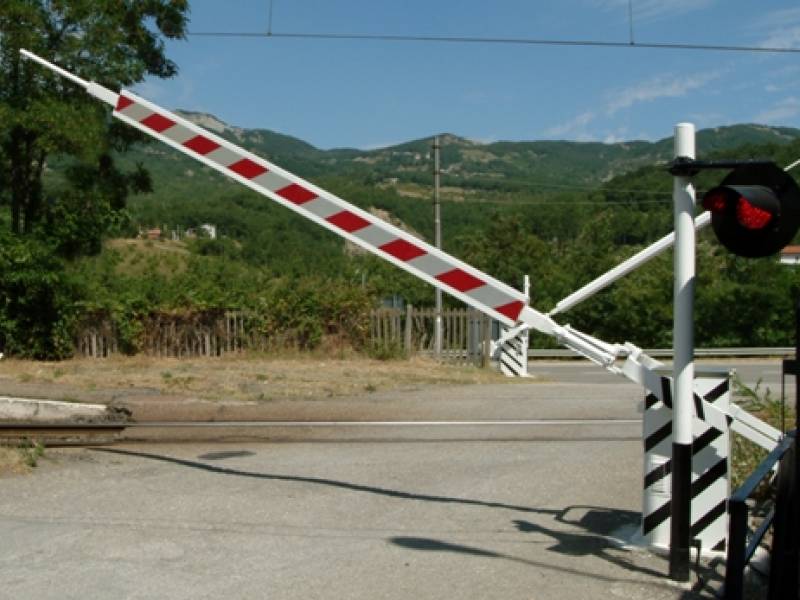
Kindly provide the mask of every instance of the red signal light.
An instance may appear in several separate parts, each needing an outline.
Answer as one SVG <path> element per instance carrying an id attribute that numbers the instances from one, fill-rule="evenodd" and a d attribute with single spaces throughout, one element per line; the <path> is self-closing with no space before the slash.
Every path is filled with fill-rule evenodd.
<path id="1" fill-rule="evenodd" d="M 792 177 L 775 164 L 761 161 L 749 163 L 744 162 L 736 166 L 719 185 L 709 190 L 703 200 L 703 205 L 711 214 L 712 227 L 719 241 L 736 255 L 749 258 L 765 257 L 777 252 L 791 241 L 800 228 L 800 188 Z"/>
<path id="2" fill-rule="evenodd" d="M 768 225 L 773 217 L 772 213 L 756 206 L 750 202 L 745 197 L 740 196 L 736 204 L 736 217 L 739 223 L 748 230 L 758 230 L 762 229 Z"/>

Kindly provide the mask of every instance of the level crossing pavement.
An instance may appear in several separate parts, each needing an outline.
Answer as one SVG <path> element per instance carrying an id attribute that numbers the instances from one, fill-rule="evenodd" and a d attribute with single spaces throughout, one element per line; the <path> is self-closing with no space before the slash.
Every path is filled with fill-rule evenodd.
<path id="1" fill-rule="evenodd" d="M 637 441 L 423 441 L 118 445 L 110 448 L 52 450 L 51 463 L 32 476 L 0 480 L 0 571 L 4 597 L 53 599 L 138 598 L 386 598 L 545 599 L 614 597 L 636 599 L 709 598 L 709 592 L 692 593 L 669 582 L 665 558 L 642 549 L 622 547 L 638 523 L 641 444 Z M 715 566 L 700 573 L 718 580 Z"/>
<path id="2" fill-rule="evenodd" d="M 376 393 L 329 403 L 325 415 L 313 400 L 274 405 L 274 411 L 305 410 L 305 417 L 446 421 L 504 421 L 499 424 L 379 427 L 293 427 L 255 439 L 228 437 L 226 442 L 125 442 L 99 449 L 48 449 L 48 459 L 33 475 L 0 480 L 0 574 L 4 578 L 0 597 L 77 598 L 385 598 L 546 599 L 614 597 L 636 599 L 711 598 L 708 587 L 693 592 L 668 581 L 667 558 L 627 543 L 634 539 L 641 505 L 642 457 L 638 403 L 643 394 L 638 387 L 618 378 L 603 383 L 543 381 L 479 386 L 424 387 Z M 702 581 L 720 582 L 721 566 L 701 562 Z"/>
<path id="3" fill-rule="evenodd" d="M 752 358 L 746 359 L 734 358 L 699 359 L 696 363 L 696 368 L 733 369 L 744 384 L 751 388 L 758 386 L 763 393 L 768 387 L 774 398 L 779 398 L 781 391 L 781 358 Z M 621 376 L 613 374 L 601 367 L 583 359 L 552 361 L 530 360 L 528 372 L 539 380 L 566 383 L 603 384 L 601 385 L 618 384 L 624 380 Z M 795 384 L 793 376 L 785 376 L 785 393 L 787 398 L 795 398 Z M 671 366 L 670 361 L 664 361 L 667 367 Z"/>
<path id="4" fill-rule="evenodd" d="M 129 441 L 97 449 L 52 449 L 32 476 L 0 479 L 0 553 L 1 597 L 76 598 L 385 598 L 546 599 L 615 597 L 635 599 L 710 598 L 723 573 L 720 560 L 701 560 L 696 591 L 669 582 L 666 557 L 634 544 L 641 509 L 642 453 L 640 403 L 644 394 L 640 387 L 584 361 L 532 363 L 535 380 L 505 384 L 415 388 L 371 393 L 362 397 L 269 403 L 272 419 L 359 420 L 359 424 L 289 426 L 249 431 L 217 431 L 179 443 L 168 443 L 135 430 Z M 763 364 L 759 361 L 742 372 L 749 379 Z M 366 420 L 395 422 L 395 426 L 368 424 Z"/>

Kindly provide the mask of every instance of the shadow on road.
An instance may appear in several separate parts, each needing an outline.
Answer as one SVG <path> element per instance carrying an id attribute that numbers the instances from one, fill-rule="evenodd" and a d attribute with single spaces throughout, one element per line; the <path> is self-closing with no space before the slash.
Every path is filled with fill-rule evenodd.
<path id="1" fill-rule="evenodd" d="M 636 528 L 641 515 L 637 512 L 596 507 L 572 506 L 562 509 L 545 509 L 484 500 L 423 494 L 360 484 L 326 478 L 262 473 L 224 467 L 191 460 L 144 452 L 110 448 L 92 448 L 92 451 L 153 460 L 228 476 L 243 477 L 272 481 L 285 481 L 319 485 L 407 500 L 497 508 L 537 515 L 551 516 L 557 522 L 570 525 L 583 530 L 575 533 L 547 527 L 525 520 L 512 520 L 513 524 L 519 532 L 539 533 L 552 538 L 556 543 L 547 550 L 570 556 L 596 556 L 625 570 L 654 578 L 649 584 L 669 588 L 665 573 L 639 565 L 625 558 L 626 551 L 619 542 L 607 537 L 626 526 Z M 574 575 L 614 582 L 625 581 L 619 578 L 522 558 L 489 550 L 421 537 L 393 537 L 388 541 L 401 547 L 422 551 L 452 552 L 489 558 L 498 558 L 537 567 L 556 570 Z M 206 455 L 202 457 L 211 460 L 245 455 L 237 452 Z M 705 597 L 689 592 L 684 599 Z"/>
<path id="2" fill-rule="evenodd" d="M 150 453 L 110 448 L 92 448 L 93 451 L 149 459 L 183 466 L 223 475 L 278 481 L 298 482 L 331 487 L 397 498 L 429 502 L 457 504 L 479 506 L 491 508 L 498 508 L 531 513 L 541 513 L 542 510 L 530 507 L 489 501 L 422 494 L 341 481 L 327 478 L 260 473 L 229 468 L 185 459 Z"/>

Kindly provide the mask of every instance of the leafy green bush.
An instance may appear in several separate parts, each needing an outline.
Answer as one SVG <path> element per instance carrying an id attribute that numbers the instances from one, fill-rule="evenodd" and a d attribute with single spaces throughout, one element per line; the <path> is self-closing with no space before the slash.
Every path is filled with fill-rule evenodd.
<path id="1" fill-rule="evenodd" d="M 35 441 L 25 438 L 20 444 L 17 449 L 21 456 L 24 463 L 29 467 L 33 468 L 37 466 L 40 458 L 44 456 L 45 450 L 44 444 L 40 441 Z"/>
<path id="2" fill-rule="evenodd" d="M 780 429 L 785 422 L 789 424 L 794 423 L 794 412 L 790 406 L 785 406 L 780 399 L 774 397 L 769 387 L 762 389 L 760 378 L 753 388 L 746 386 L 737 375 L 733 381 L 734 400 L 739 406 L 775 427 Z M 732 478 L 731 485 L 733 491 L 739 487 L 745 480 L 766 457 L 767 451 L 739 435 L 733 434 L 731 448 Z M 759 493 L 764 494 L 767 489 L 762 489 Z"/>
<path id="3" fill-rule="evenodd" d="M 73 330 L 77 315 L 77 304 L 82 296 L 81 284 L 66 273 L 64 261 L 56 257 L 52 247 L 33 237 L 20 237 L 0 230 L 0 350 L 8 354 L 27 358 L 46 359 L 56 359 L 68 357 L 73 353 Z"/>

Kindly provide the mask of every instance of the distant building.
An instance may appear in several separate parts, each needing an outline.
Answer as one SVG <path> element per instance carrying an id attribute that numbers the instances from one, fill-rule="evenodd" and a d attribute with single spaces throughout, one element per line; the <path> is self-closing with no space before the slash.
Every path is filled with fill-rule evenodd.
<path id="1" fill-rule="evenodd" d="M 185 231 L 185 237 L 192 239 L 199 237 L 205 237 L 211 239 L 217 239 L 217 229 L 215 225 L 209 224 L 202 224 L 196 228 L 190 228 Z"/>
<path id="2" fill-rule="evenodd" d="M 800 264 L 800 245 L 789 245 L 784 248 L 780 253 L 780 264 L 793 265 Z"/>
<path id="3" fill-rule="evenodd" d="M 161 237 L 161 233 L 162 233 L 160 228 L 154 228 L 146 230 L 145 234 L 145 238 L 149 240 L 159 240 Z"/>
<path id="4" fill-rule="evenodd" d="M 213 239 L 217 239 L 217 229 L 215 225 L 209 224 L 203 224 L 198 228 L 205 232 L 208 238 Z"/>

